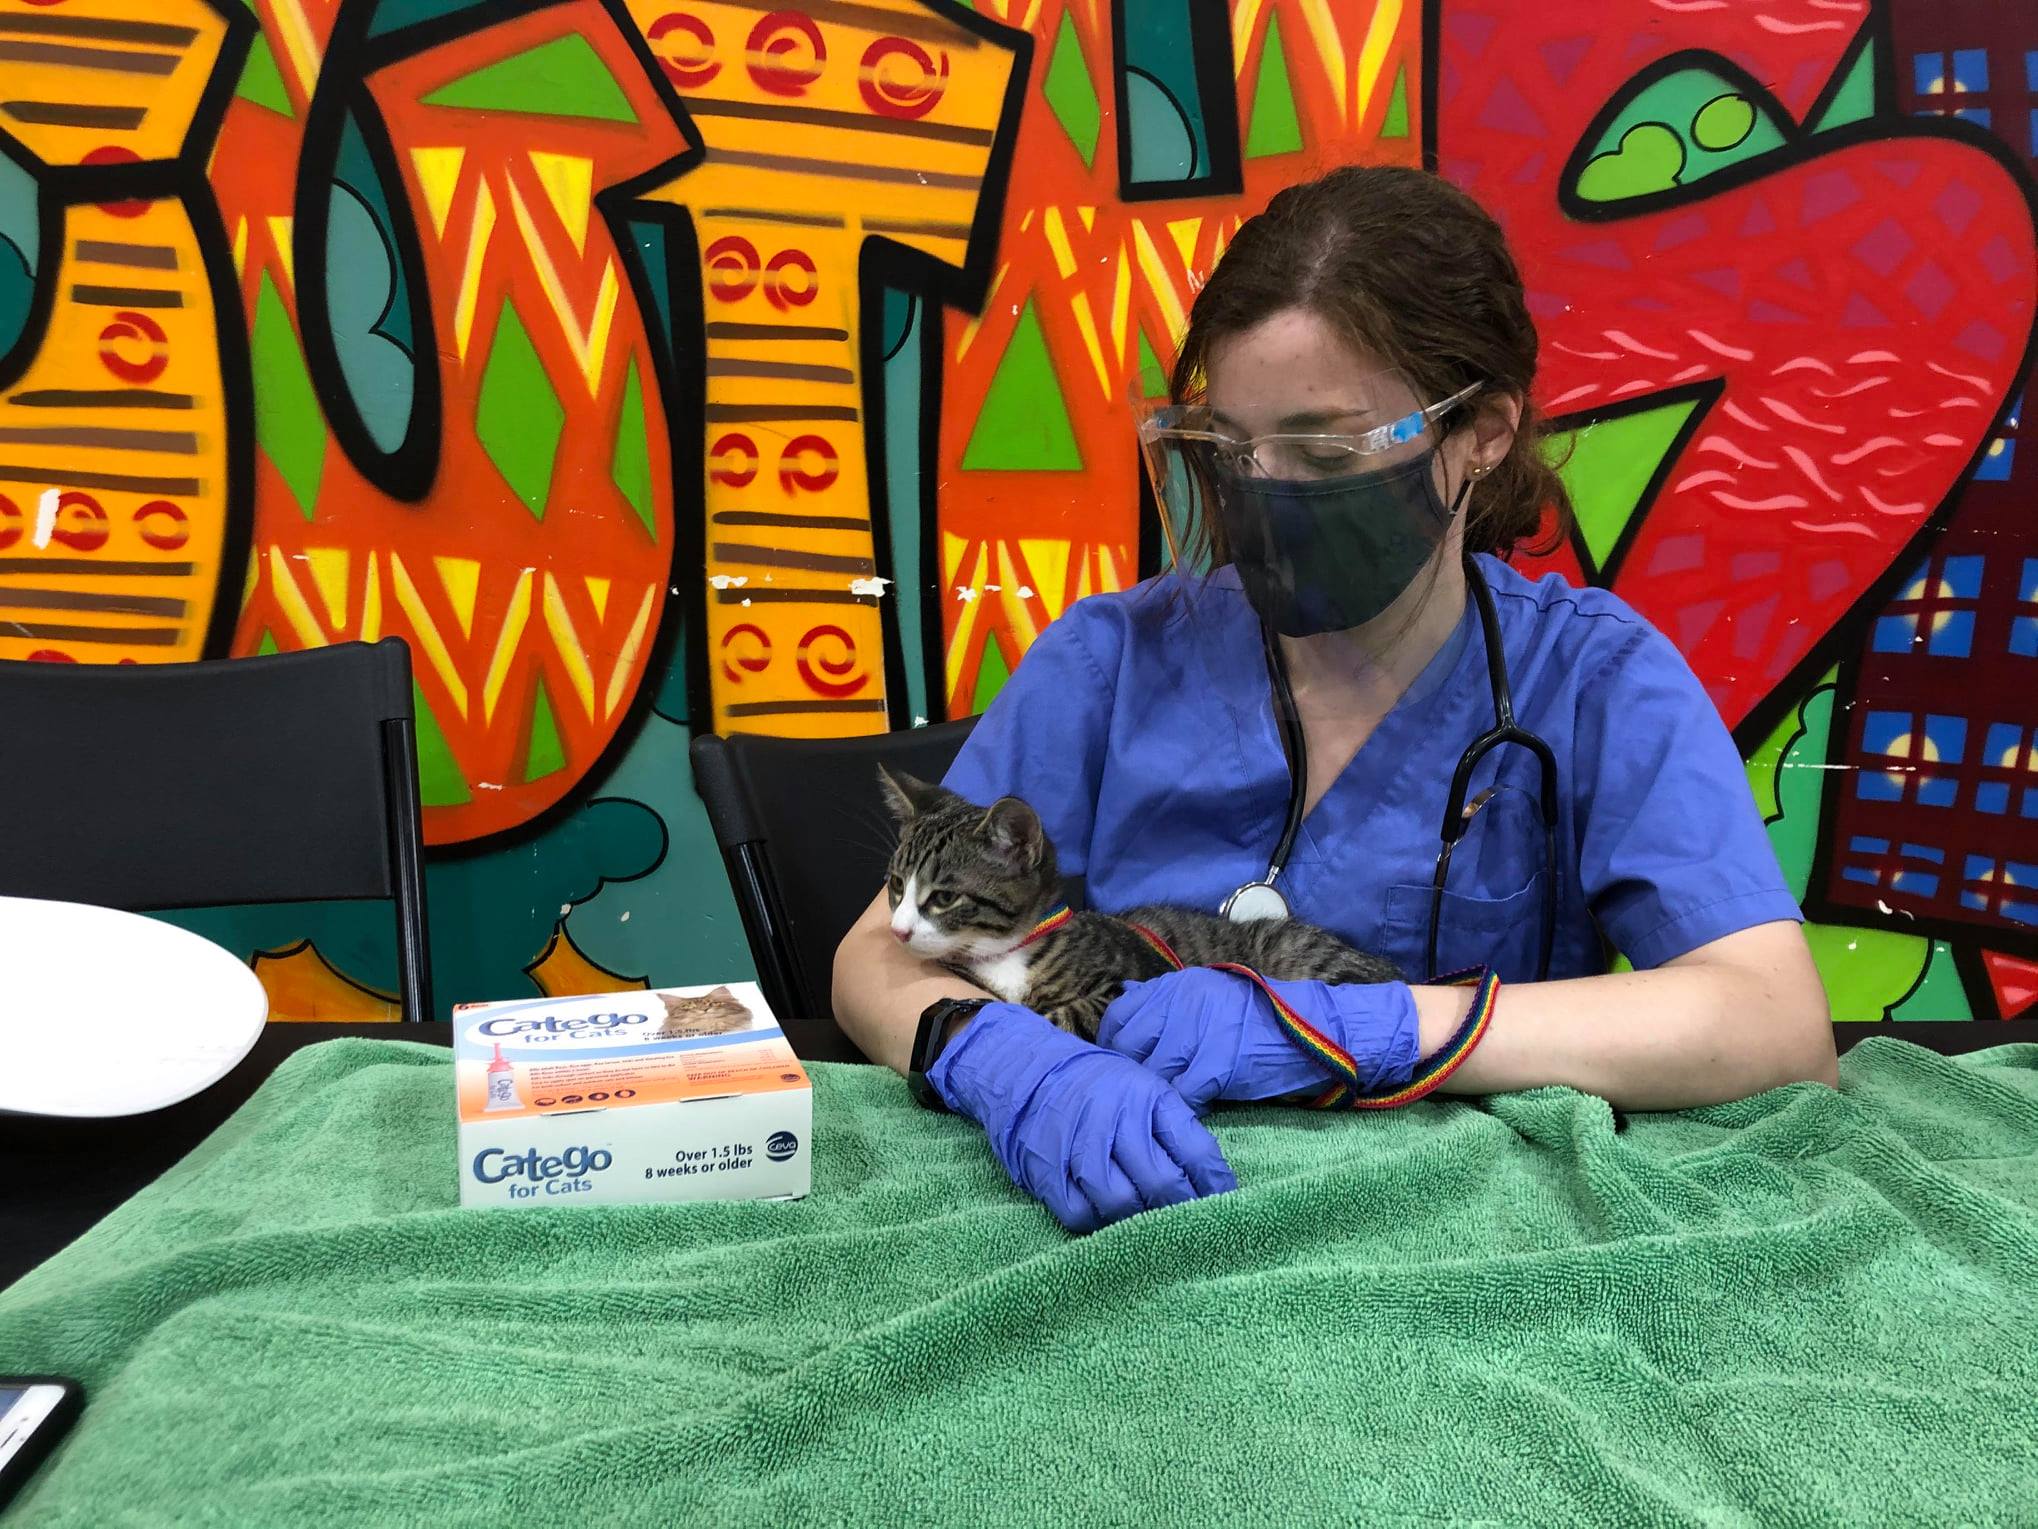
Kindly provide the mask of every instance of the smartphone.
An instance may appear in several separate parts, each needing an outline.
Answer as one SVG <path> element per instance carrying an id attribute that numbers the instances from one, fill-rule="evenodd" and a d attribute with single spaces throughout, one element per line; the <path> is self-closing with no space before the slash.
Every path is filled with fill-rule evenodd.
<path id="1" fill-rule="evenodd" d="M 73 1421 L 82 1403 L 82 1387 L 73 1380 L 52 1376 L 0 1376 L 0 1508 L 15 1494 Z"/>

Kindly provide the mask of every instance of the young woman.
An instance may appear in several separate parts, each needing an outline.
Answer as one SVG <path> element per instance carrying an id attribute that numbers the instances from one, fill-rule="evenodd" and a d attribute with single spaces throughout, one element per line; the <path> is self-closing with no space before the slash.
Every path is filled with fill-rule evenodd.
<path id="1" fill-rule="evenodd" d="M 1257 985 L 1229 972 L 1194 968 L 1127 988 L 1090 1044 L 917 959 L 894 938 L 882 893 L 842 943 L 835 967 L 835 1014 L 867 1054 L 923 1081 L 921 1096 L 978 1120 L 1010 1174 L 1074 1229 L 1232 1186 L 1221 1152 L 1195 1115 L 1214 1100 L 1289 1099 L 1343 1080 L 1375 1100 L 1570 1085 L 1629 1109 L 1671 1109 L 1736 1098 L 1794 1080 L 1836 1079 L 1825 995 L 1728 732 L 1678 651 L 1614 595 L 1518 574 L 1502 559 L 1568 500 L 1545 460 L 1530 394 L 1538 348 L 1517 271 L 1495 222 L 1448 182 L 1413 170 L 1353 167 L 1285 191 L 1243 227 L 1195 303 L 1168 406 L 1140 424 L 1178 573 L 1076 604 L 1044 633 L 972 735 L 944 784 L 974 802 L 1023 797 L 1098 910 L 1162 901 L 1242 914 L 1290 912 L 1391 960 L 1415 983 Z M 1488 969 L 1475 986 L 1429 983 L 1457 966 Z M 1479 752 L 1509 706 L 1517 732 Z"/>

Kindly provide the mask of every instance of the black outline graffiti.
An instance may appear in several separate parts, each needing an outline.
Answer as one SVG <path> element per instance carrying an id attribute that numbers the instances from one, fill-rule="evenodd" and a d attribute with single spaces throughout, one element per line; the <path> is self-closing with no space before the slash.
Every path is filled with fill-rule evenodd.
<path id="1" fill-rule="evenodd" d="M 1623 525 L 1603 564 L 1595 561 L 1581 527 L 1574 519 L 1568 530 L 1568 540 L 1590 582 L 1611 588 L 1652 504 L 1685 449 L 1725 389 L 1725 378 L 1713 377 L 1581 411 L 1547 418 L 1546 427 L 1552 433 L 1570 433 L 1690 401 L 1693 405 L 1636 500 L 1635 508 Z"/>
<path id="2" fill-rule="evenodd" d="M 1685 49 L 1653 61 L 1630 77 L 1591 118 L 1559 172 L 1557 199 L 1560 210 L 1573 221 L 1586 224 L 1625 221 L 1667 209 L 1773 175 L 1784 162 L 1782 156 L 1811 137 L 1827 140 L 1839 129 L 1817 134 L 1795 121 L 1783 103 L 1741 66 L 1709 49 Z M 1784 139 L 1780 148 L 1741 160 L 1686 183 L 1609 202 L 1590 201 L 1579 196 L 1576 187 L 1586 165 L 1600 156 L 1593 150 L 1620 115 L 1661 81 L 1698 68 L 1720 77 L 1734 91 L 1750 99 Z"/>
<path id="3" fill-rule="evenodd" d="M 1112 0 L 1110 22 L 1118 197 L 1127 204 L 1194 197 L 1237 196 L 1243 192 L 1242 150 L 1229 11 L 1228 7 L 1184 0 L 1196 86 L 1210 161 L 1202 174 L 1183 179 L 1139 182 L 1132 180 L 1133 124 L 1128 98 L 1127 75 L 1137 72 L 1160 88 L 1150 73 L 1127 62 L 1127 0 Z"/>
<path id="4" fill-rule="evenodd" d="M 442 448 L 443 398 L 432 309 L 421 242 L 387 127 L 361 75 L 322 70 L 307 111 L 293 194 L 293 258 L 299 338 L 323 416 L 343 454 L 370 485 L 398 501 L 417 503 L 427 497 L 435 479 Z M 341 363 L 332 324 L 327 259 L 331 198 L 336 188 L 340 147 L 350 117 L 358 127 L 370 162 L 387 195 L 397 266 L 389 302 L 394 302 L 397 281 L 407 289 L 413 333 L 394 342 L 409 356 L 413 391 L 403 438 L 394 450 L 386 451 L 371 437 Z M 375 7 L 367 0 L 351 0 L 341 9 L 339 25 Z"/>

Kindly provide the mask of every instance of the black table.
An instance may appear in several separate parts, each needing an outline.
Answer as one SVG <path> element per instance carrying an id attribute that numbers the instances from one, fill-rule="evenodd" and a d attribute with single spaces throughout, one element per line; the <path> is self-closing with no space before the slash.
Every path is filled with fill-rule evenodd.
<path id="1" fill-rule="evenodd" d="M 147 1115 L 107 1120 L 55 1120 L 39 1117 L 0 1115 L 0 1289 L 57 1252 L 191 1151 L 245 1102 L 284 1058 L 300 1047 L 347 1035 L 451 1046 L 450 1022 L 417 1024 L 271 1024 L 247 1057 L 228 1077 L 193 1098 Z M 2013 1042 L 2038 1042 L 2038 1020 L 2001 1023 L 1896 1023 L 1835 1025 L 1836 1042 L 1841 1050 L 1871 1035 L 1891 1036 L 1949 1054 Z"/>

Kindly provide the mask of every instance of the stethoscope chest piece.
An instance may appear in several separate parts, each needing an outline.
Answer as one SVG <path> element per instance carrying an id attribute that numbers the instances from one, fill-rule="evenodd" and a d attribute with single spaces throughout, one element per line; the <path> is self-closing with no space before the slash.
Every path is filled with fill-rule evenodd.
<path id="1" fill-rule="evenodd" d="M 1227 898 L 1220 909 L 1222 915 L 1233 923 L 1286 919 L 1290 911 L 1283 894 L 1268 881 L 1255 881 L 1240 887 Z"/>

